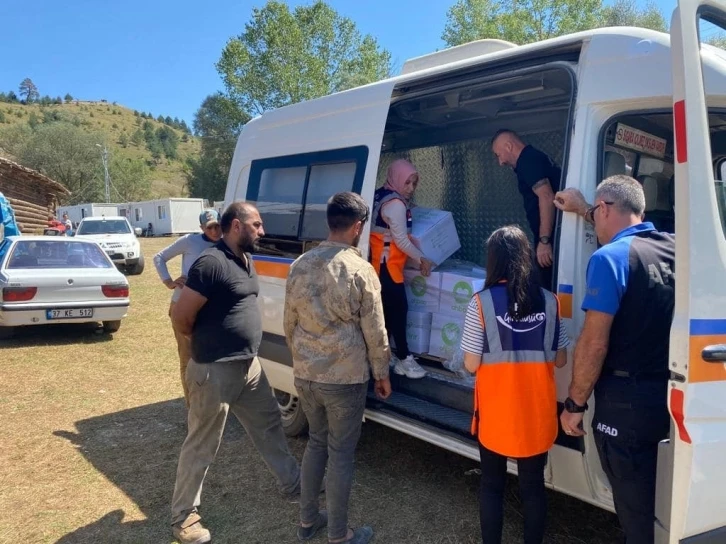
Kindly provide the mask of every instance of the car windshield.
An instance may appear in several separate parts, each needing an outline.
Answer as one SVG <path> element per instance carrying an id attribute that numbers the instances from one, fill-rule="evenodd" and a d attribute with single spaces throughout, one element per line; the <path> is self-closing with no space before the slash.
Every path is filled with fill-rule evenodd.
<path id="1" fill-rule="evenodd" d="M 104 220 L 82 221 L 76 235 L 112 234 L 130 234 L 131 231 L 127 221 L 122 219 L 118 219 L 114 220 Z"/>
<path id="2" fill-rule="evenodd" d="M 38 269 L 89 268 L 93 269 L 112 268 L 113 265 L 101 249 L 95 244 L 64 240 L 51 240 L 47 241 L 20 241 L 16 243 L 9 257 L 7 269 Z"/>

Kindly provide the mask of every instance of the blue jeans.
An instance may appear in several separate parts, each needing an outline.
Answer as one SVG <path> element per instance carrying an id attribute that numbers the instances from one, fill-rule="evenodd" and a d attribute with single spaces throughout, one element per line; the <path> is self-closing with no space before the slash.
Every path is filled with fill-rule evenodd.
<path id="1" fill-rule="evenodd" d="M 355 450 L 360 436 L 368 383 L 356 384 L 328 384 L 313 382 L 296 378 L 295 386 L 309 425 L 309 437 L 301 467 L 301 523 L 311 523 L 315 521 L 319 512 L 319 496 L 327 463 L 328 469 L 326 496 L 328 516 L 328 540 L 339 540 L 346 537 L 348 528 L 348 505 L 353 479 Z"/>

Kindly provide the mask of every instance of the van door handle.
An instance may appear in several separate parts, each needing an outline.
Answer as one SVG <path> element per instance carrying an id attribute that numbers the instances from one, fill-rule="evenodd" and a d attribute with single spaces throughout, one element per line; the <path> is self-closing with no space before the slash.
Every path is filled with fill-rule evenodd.
<path id="1" fill-rule="evenodd" d="M 715 363 L 726 362 L 726 344 L 707 345 L 702 351 L 702 359 L 706 362 L 711 362 Z"/>

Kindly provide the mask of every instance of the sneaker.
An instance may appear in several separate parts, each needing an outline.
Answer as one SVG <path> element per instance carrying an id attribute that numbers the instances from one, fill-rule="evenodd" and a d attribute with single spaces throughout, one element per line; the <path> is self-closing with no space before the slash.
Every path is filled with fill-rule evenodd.
<path id="1" fill-rule="evenodd" d="M 206 544 L 211 542 L 211 535 L 208 529 L 204 528 L 201 523 L 201 517 L 195 512 L 188 515 L 186 519 L 179 523 L 172 525 L 172 532 L 175 539 L 181 544 Z"/>
<path id="2" fill-rule="evenodd" d="M 306 541 L 313 538 L 319 530 L 327 526 L 328 518 L 326 510 L 321 510 L 319 513 L 317 518 L 311 527 L 304 527 L 300 525 L 297 530 L 297 537 L 299 541 Z"/>
<path id="3" fill-rule="evenodd" d="M 427 373 L 415 360 L 411 354 L 403 360 L 397 362 L 393 369 L 396 374 L 405 376 L 411 379 L 416 379 L 423 378 Z"/>
<path id="4" fill-rule="evenodd" d="M 368 526 L 363 526 L 353 530 L 352 538 L 339 542 L 338 544 L 367 544 L 372 538 L 374 533 L 372 528 Z"/>

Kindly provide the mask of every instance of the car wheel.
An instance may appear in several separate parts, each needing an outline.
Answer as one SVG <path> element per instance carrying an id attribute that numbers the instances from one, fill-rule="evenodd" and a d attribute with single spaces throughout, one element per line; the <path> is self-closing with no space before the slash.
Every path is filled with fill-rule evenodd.
<path id="1" fill-rule="evenodd" d="M 143 256 L 140 256 L 137 264 L 132 266 L 128 267 L 128 273 L 131 275 L 140 275 L 143 273 L 145 265 Z"/>
<path id="2" fill-rule="evenodd" d="M 104 332 L 108 333 L 112 333 L 116 332 L 120 329 L 121 323 L 120 319 L 115 321 L 104 321 L 103 324 L 103 328 Z"/>
<path id="3" fill-rule="evenodd" d="M 273 390 L 281 412 L 282 424 L 285 434 L 290 437 L 295 437 L 305 433 L 308 429 L 308 423 L 300 402 L 298 398 L 282 391 Z"/>
<path id="4" fill-rule="evenodd" d="M 2 326 L 0 326 L 0 339 L 9 339 L 13 337 L 15 331 L 14 327 Z"/>

